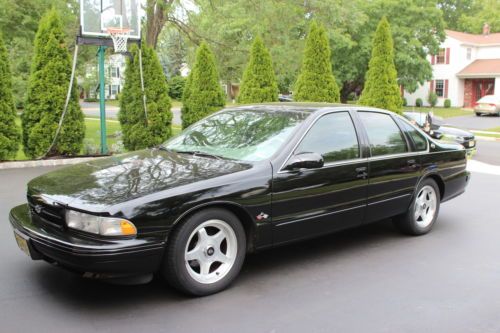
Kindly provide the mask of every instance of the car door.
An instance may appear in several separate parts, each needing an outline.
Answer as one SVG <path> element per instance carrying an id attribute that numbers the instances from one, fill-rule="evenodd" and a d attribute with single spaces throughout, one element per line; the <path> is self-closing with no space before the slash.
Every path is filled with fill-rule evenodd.
<path id="1" fill-rule="evenodd" d="M 366 215 L 365 222 L 372 222 L 402 213 L 407 210 L 420 174 L 421 164 L 418 152 L 412 152 L 408 140 L 391 114 L 382 112 L 370 111 L 358 111 L 358 116 L 365 130 L 370 149 L 370 155 L 368 169 L 369 179 Z"/>
<path id="2" fill-rule="evenodd" d="M 363 219 L 366 204 L 367 170 L 367 158 L 361 154 L 360 144 L 361 140 L 357 133 L 349 111 L 342 111 L 329 113 L 321 116 L 313 123 L 302 139 L 291 152 L 290 157 L 297 153 L 314 152 L 322 155 L 325 163 L 323 167 L 315 169 L 285 170 L 286 162 L 274 173 L 273 184 L 272 205 L 274 230 L 273 235 L 275 244 L 318 235 L 361 224 Z"/>

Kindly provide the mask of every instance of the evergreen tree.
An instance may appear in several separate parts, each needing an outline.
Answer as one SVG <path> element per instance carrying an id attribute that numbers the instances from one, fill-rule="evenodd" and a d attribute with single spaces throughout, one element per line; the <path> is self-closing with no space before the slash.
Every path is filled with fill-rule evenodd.
<path id="1" fill-rule="evenodd" d="M 239 103 L 252 103 L 271 102 L 278 101 L 278 88 L 276 79 L 272 64 L 271 57 L 261 38 L 259 36 L 255 38 L 253 43 L 249 62 L 244 72 L 238 100 Z"/>
<path id="2" fill-rule="evenodd" d="M 71 74 L 71 61 L 65 41 L 65 36 L 59 15 L 56 10 L 51 10 L 41 19 L 35 41 L 35 53 L 33 59 L 28 90 L 28 96 L 25 109 L 22 116 L 23 140 L 25 154 L 30 157 L 39 157 L 44 155 L 53 141 L 63 111 Z M 85 132 L 84 117 L 79 105 L 76 81 L 72 88 L 72 93 L 62 127 L 56 142 L 49 155 L 75 155 L 81 150 Z"/>
<path id="3" fill-rule="evenodd" d="M 225 95 L 220 85 L 214 57 L 207 44 L 203 41 L 196 52 L 195 63 L 189 75 L 184 89 L 182 115 L 182 126 L 185 128 L 215 111 L 219 110 L 225 106 Z"/>
<path id="4" fill-rule="evenodd" d="M 14 104 L 14 100 L 12 92 L 12 80 L 8 55 L 2 36 L 0 34 L 0 160 L 4 160 L 15 157 L 19 146 L 20 136 L 20 132 L 15 122 L 16 116 L 16 109 Z"/>
<path id="5" fill-rule="evenodd" d="M 394 56 L 393 41 L 389 23 L 384 16 L 377 27 L 373 41 L 372 54 L 369 64 L 363 91 L 359 100 L 359 104 L 371 106 L 398 112 L 402 109 L 402 100 L 399 87 L 397 83 L 397 72 L 394 63 Z"/>
<path id="6" fill-rule="evenodd" d="M 139 62 L 139 50 L 137 46 L 132 47 L 131 52 L 133 56 L 133 60 L 128 59 L 125 74 L 126 79 L 120 100 L 120 106 L 119 119 L 123 133 L 123 142 L 125 147 L 129 150 L 136 150 L 157 145 L 168 139 L 172 134 L 171 124 L 172 120 L 171 105 L 170 97 L 168 95 L 168 85 L 157 55 L 153 48 L 143 44 L 142 49 L 143 75 L 145 92 L 147 104 L 146 108 L 147 114 L 147 120 L 145 113 L 141 88 L 141 84 Z"/>
<path id="7" fill-rule="evenodd" d="M 294 96 L 294 100 L 299 101 L 326 102 L 340 102 L 340 96 L 339 89 L 333 74 L 331 60 L 331 53 L 325 28 L 314 21 L 311 24 L 309 33 L 306 40 L 303 62 L 302 67 L 295 86 Z"/>

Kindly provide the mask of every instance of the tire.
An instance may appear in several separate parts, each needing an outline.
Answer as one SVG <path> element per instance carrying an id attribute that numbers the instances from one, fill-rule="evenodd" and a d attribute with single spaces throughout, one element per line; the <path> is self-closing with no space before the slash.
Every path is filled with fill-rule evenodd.
<path id="1" fill-rule="evenodd" d="M 439 188 L 434 180 L 426 177 L 419 185 L 415 195 L 411 203 L 407 212 L 393 219 L 393 220 L 396 225 L 403 233 L 411 235 L 422 235 L 428 233 L 432 228 L 438 217 L 440 205 L 440 193 Z"/>
<path id="2" fill-rule="evenodd" d="M 218 208 L 210 208 L 195 213 L 182 222 L 173 232 L 167 242 L 167 247 L 161 271 L 162 275 L 171 286 L 187 294 L 195 296 L 204 296 L 216 293 L 228 287 L 238 274 L 243 264 L 246 252 L 246 237 L 244 228 L 238 218 L 232 213 L 226 210 Z"/>
<path id="3" fill-rule="evenodd" d="M 481 116 L 481 113 L 477 112 L 474 114 L 479 117 Z"/>

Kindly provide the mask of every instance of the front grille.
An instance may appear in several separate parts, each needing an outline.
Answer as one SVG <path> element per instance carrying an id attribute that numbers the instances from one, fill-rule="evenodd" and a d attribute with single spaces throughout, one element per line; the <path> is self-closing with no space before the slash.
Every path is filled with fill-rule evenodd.
<path id="1" fill-rule="evenodd" d="M 474 138 L 474 136 L 465 136 L 467 137 L 463 137 L 464 141 L 467 141 L 475 139 Z"/>
<path id="2" fill-rule="evenodd" d="M 35 196 L 28 195 L 28 202 L 32 215 L 37 218 L 40 222 L 54 226 L 62 229 L 65 225 L 65 211 L 64 207 L 53 204 L 48 203 L 39 197 Z"/>

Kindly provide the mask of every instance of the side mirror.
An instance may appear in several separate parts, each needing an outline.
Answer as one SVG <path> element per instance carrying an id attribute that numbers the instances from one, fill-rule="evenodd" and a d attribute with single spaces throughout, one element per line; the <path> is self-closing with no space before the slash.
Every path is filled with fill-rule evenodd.
<path id="1" fill-rule="evenodd" d="M 294 170 L 303 168 L 306 169 L 310 169 L 319 168 L 323 167 L 324 163 L 324 159 L 320 154 L 312 152 L 305 152 L 307 153 L 302 153 L 294 155 L 290 158 L 285 168 L 287 170 Z"/>

